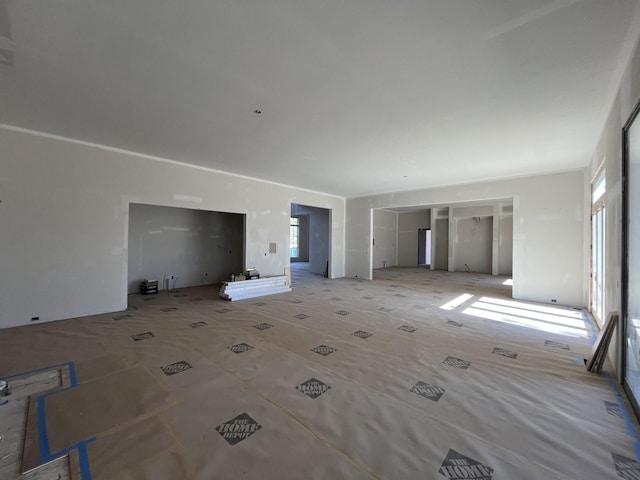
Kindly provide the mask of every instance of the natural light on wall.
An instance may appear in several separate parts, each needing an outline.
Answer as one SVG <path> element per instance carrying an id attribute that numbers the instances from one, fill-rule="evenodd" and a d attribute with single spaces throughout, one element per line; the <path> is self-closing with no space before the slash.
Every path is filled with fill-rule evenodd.
<path id="1" fill-rule="evenodd" d="M 589 334 L 581 311 L 563 309 L 556 307 L 529 304 L 512 300 L 499 299 L 488 297 L 482 297 L 462 312 L 466 314 L 478 317 L 562 335 L 587 338 Z"/>

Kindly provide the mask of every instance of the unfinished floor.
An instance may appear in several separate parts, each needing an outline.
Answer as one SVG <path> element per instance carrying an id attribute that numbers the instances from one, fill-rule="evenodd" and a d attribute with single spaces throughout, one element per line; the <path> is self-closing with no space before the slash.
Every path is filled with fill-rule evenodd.
<path id="1" fill-rule="evenodd" d="M 489 275 L 395 268 L 376 271 L 372 282 L 353 279 L 330 280 L 293 268 L 294 292 L 230 303 L 217 297 L 218 287 L 189 288 L 150 296 L 131 295 L 128 311 L 0 331 L 0 375 L 13 385 L 13 394 L 0 400 L 0 479 L 20 478 L 20 469 L 33 470 L 26 478 L 123 479 L 387 479 L 604 480 L 640 478 L 640 465 L 636 460 L 636 425 L 609 375 L 594 376 L 586 371 L 582 359 L 589 354 L 595 332 L 584 312 L 567 307 L 512 301 L 508 278 Z M 36 467 L 46 463 L 49 474 Z"/>

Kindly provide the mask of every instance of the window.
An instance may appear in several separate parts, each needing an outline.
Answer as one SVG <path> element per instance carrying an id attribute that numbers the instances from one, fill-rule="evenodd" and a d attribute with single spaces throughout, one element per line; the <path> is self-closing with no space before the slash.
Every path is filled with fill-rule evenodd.
<path id="1" fill-rule="evenodd" d="M 299 258 L 299 238 L 300 228 L 299 219 L 291 216 L 290 221 L 290 258 Z"/>
<path id="2" fill-rule="evenodd" d="M 606 179 L 603 160 L 603 166 L 601 166 L 592 183 L 591 231 L 591 312 L 599 325 L 602 327 L 605 319 L 605 268 L 606 222 L 605 197 L 606 187 Z"/>

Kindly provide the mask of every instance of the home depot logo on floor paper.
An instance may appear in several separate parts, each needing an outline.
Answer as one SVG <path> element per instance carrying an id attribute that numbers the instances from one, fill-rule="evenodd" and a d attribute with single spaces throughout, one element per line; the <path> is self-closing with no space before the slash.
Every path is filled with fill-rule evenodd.
<path id="1" fill-rule="evenodd" d="M 483 465 L 479 462 L 450 449 L 438 472 L 450 480 L 466 480 L 470 479 L 483 480 L 491 480 L 494 470 L 487 466 Z"/>

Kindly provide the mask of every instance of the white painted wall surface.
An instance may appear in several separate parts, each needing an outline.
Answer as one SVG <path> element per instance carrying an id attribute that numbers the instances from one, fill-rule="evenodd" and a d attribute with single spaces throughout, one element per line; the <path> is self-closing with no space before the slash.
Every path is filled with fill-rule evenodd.
<path id="1" fill-rule="evenodd" d="M 513 198 L 513 264 L 514 298 L 549 303 L 553 297 L 558 303 L 582 306 L 586 304 L 588 287 L 584 261 L 585 255 L 585 169 L 563 173 L 419 190 L 356 198 L 347 200 L 347 252 L 346 275 L 370 278 L 371 274 L 368 253 L 371 209 L 419 205 L 454 204 L 458 202 Z"/>
<path id="2" fill-rule="evenodd" d="M 418 212 L 398 213 L 398 266 L 416 266 L 418 263 L 418 229 L 430 229 L 430 210 Z"/>
<path id="3" fill-rule="evenodd" d="M 385 210 L 373 210 L 373 237 L 376 241 L 373 245 L 373 268 L 379 268 L 397 266 L 397 246 L 398 224 L 398 213 Z"/>
<path id="4" fill-rule="evenodd" d="M 454 226 L 455 238 L 452 239 L 454 254 L 453 271 L 466 272 L 464 271 L 492 274 L 493 217 L 486 217 L 464 218 L 454 218 L 453 222 Z"/>
<path id="5" fill-rule="evenodd" d="M 288 248 L 290 204 L 296 203 L 332 209 L 331 278 L 344 277 L 344 224 L 345 200 L 341 198 L 146 157 L 0 126 L 0 327 L 28 324 L 33 316 L 40 316 L 40 322 L 124 310 L 127 304 L 128 212 L 130 202 L 246 214 L 246 267 L 256 267 L 263 276 L 282 274 L 289 263 Z M 269 242 L 277 243 L 277 254 L 269 254 Z"/>
<path id="6" fill-rule="evenodd" d="M 606 311 L 621 311 L 622 253 L 621 249 L 622 239 L 622 136 L 621 132 L 635 105 L 640 99 L 640 43 L 636 43 L 635 50 L 624 73 L 614 101 L 592 157 L 586 181 L 585 203 L 590 206 L 590 182 L 603 159 L 605 160 L 606 176 L 606 220 L 605 233 L 606 237 L 605 264 L 605 301 Z M 620 363 L 621 352 L 619 347 L 622 341 L 618 328 L 609 347 L 609 356 L 619 375 L 622 369 Z M 585 269 L 589 273 L 590 265 L 589 253 L 587 249 L 584 259 Z M 585 242 L 588 248 L 590 235 L 588 222 L 585 226 Z M 591 214 L 589 209 L 587 215 Z"/>
<path id="7" fill-rule="evenodd" d="M 512 268 L 513 231 L 511 213 L 512 207 L 510 202 L 497 202 L 492 205 L 457 207 L 451 209 L 452 218 L 450 230 L 453 234 L 451 240 L 451 249 L 452 257 L 449 262 L 449 271 L 467 271 L 466 264 L 472 272 L 503 274 L 511 274 Z M 511 206 L 509 213 L 503 213 L 502 208 L 506 205 Z M 470 221 L 479 221 L 479 225 L 474 226 Z M 488 223 L 492 223 L 492 228 L 489 228 Z M 507 222 L 505 217 L 509 218 L 511 222 Z"/>

